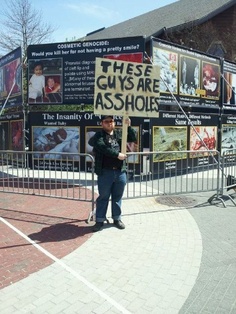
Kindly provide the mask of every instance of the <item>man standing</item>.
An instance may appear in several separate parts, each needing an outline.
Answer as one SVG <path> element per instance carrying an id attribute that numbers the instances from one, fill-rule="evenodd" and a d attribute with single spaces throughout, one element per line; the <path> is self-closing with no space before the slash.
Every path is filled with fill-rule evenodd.
<path id="1" fill-rule="evenodd" d="M 111 208 L 114 225 L 119 229 L 125 229 L 125 225 L 121 220 L 121 202 L 127 180 L 126 166 L 125 165 L 126 154 L 120 152 L 121 148 L 121 144 L 122 136 L 120 131 L 115 129 L 115 122 L 113 116 L 109 115 L 101 116 L 101 121 L 102 131 L 96 132 L 94 136 L 89 141 L 89 145 L 94 146 L 95 160 L 95 172 L 98 176 L 97 180 L 99 196 L 96 201 L 96 223 L 93 229 L 94 232 L 101 230 L 106 219 L 106 215 L 110 196 L 111 196 Z M 131 122 L 129 118 L 123 122 L 128 124 L 127 142 L 132 142 L 136 141 L 136 131 L 130 126 Z"/>

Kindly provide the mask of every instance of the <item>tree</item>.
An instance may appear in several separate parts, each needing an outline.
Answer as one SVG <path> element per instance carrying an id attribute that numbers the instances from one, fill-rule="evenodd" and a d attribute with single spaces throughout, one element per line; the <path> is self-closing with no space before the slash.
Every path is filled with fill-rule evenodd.
<path id="1" fill-rule="evenodd" d="M 0 10 L 0 14 L 2 17 L 0 22 L 2 25 L 0 33 L 0 49 L 7 53 L 17 48 L 18 47 L 22 47 L 23 59 L 27 58 L 26 57 L 27 45 L 38 44 L 45 42 L 55 30 L 53 27 L 48 24 L 43 22 L 42 16 L 42 12 L 35 10 L 29 0 L 7 0 L 4 8 Z"/>

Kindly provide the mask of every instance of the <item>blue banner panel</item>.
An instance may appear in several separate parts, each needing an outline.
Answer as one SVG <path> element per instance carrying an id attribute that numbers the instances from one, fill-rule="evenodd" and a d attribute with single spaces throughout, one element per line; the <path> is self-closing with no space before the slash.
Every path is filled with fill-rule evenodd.
<path id="1" fill-rule="evenodd" d="M 29 69 L 28 78 L 29 82 L 28 91 L 28 102 L 30 105 L 39 104 L 93 104 L 94 100 L 95 64 L 96 57 L 115 59 L 133 62 L 143 62 L 144 48 L 145 42 L 143 37 L 131 37 L 129 38 L 122 38 L 116 39 L 59 43 L 43 45 L 33 45 L 28 47 L 28 61 Z"/>

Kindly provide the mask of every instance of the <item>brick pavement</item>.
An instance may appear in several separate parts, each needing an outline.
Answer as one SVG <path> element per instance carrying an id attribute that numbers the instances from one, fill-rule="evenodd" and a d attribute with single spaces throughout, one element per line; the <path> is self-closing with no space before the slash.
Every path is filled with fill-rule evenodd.
<path id="1" fill-rule="evenodd" d="M 91 209 L 91 203 L 71 200 L 67 200 L 36 196 L 7 193 L 0 193 L 0 216 L 12 224 L 22 232 L 58 258 L 62 258 L 77 248 L 87 240 L 91 235 L 91 225 L 86 224 L 86 220 Z M 19 235 L 4 224 L 0 222 L 0 288 L 3 288 L 24 278 L 30 274 L 44 268 L 53 262 L 50 258 L 38 250 Z"/>
<path id="2" fill-rule="evenodd" d="M 124 221 L 127 227 L 124 231 L 118 230 L 109 224 L 100 232 L 91 234 L 92 222 L 89 226 L 85 223 L 90 209 L 77 210 L 77 202 L 49 199 L 44 205 L 41 198 L 19 195 L 12 199 L 12 195 L 1 194 L 1 215 L 36 241 L 43 247 L 60 259 L 50 260 L 50 257 L 33 247 L 15 233 L 10 231 L 0 222 L 1 234 L 11 239 L 6 242 L 9 265 L 13 267 L 12 273 L 8 272 L 13 278 L 13 269 L 20 276 L 26 264 L 41 263 L 23 278 L 16 278 L 15 283 L 6 286 L 0 290 L 0 314 L 22 313 L 43 314 L 95 313 L 100 314 L 127 313 L 144 314 L 148 313 L 159 314 L 214 314 L 236 314 L 236 207 L 228 201 L 225 209 L 222 204 L 210 205 L 207 201 L 211 192 L 193 196 L 198 203 L 191 208 L 181 208 L 162 205 L 157 203 L 154 198 L 148 198 L 133 200 L 124 200 L 123 205 Z M 9 253 L 21 251 L 21 259 L 25 249 L 33 249 L 22 262 L 13 263 Z M 67 225 L 72 225 L 73 235 L 68 232 L 59 232 Z M 38 256 L 32 263 L 30 259 L 32 254 Z M 60 253 L 64 250 L 63 246 L 68 246 L 68 252 Z M 28 211 L 22 210 L 27 202 Z M 82 236 L 78 236 L 78 229 L 82 230 Z M 85 216 L 78 216 L 82 211 Z M 33 216 L 38 213 L 40 209 L 40 215 Z M 62 228 L 56 229 L 59 224 Z"/>

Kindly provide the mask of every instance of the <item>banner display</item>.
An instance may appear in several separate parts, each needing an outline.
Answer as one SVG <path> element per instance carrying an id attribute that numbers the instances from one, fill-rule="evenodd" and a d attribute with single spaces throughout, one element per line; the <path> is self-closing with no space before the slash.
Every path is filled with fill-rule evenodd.
<path id="1" fill-rule="evenodd" d="M 22 151 L 25 149 L 24 132 L 24 123 L 23 114 L 21 113 L 11 113 L 6 115 L 0 116 L 0 150 L 7 150 Z"/>
<path id="2" fill-rule="evenodd" d="M 217 150 L 218 146 L 218 122 L 219 116 L 215 115 L 201 114 L 188 114 L 188 120 L 185 115 L 181 113 L 160 112 L 160 118 L 151 120 L 152 134 L 152 150 L 158 154 L 154 154 L 152 162 L 155 163 L 159 163 L 165 161 L 165 166 L 168 167 L 168 161 L 170 161 L 170 166 L 174 169 L 178 169 L 178 164 L 183 162 L 184 159 L 187 165 L 187 159 L 197 157 L 198 163 L 204 164 L 204 155 L 209 156 L 209 153 L 204 151 L 211 150 Z M 183 152 L 188 150 L 195 151 L 191 153 Z M 208 156 L 205 161 L 209 162 Z"/>
<path id="3" fill-rule="evenodd" d="M 156 39 L 152 39 L 152 56 L 153 64 L 159 65 L 161 69 L 160 88 L 160 105 L 176 105 L 176 99 L 181 106 L 202 107 L 206 108 L 219 106 L 221 101 L 220 96 L 221 88 L 220 79 L 221 75 L 220 60 L 219 58 L 201 53 L 167 42 Z"/>
<path id="4" fill-rule="evenodd" d="M 30 129 L 30 150 L 34 152 L 32 161 L 35 169 L 60 169 L 61 166 L 63 170 L 73 171 L 82 170 L 84 163 L 79 165 L 80 160 L 79 153 L 93 154 L 93 149 L 88 143 L 90 137 L 93 136 L 96 131 L 101 130 L 101 116 L 90 112 L 50 112 L 46 113 L 36 112 L 29 113 Z M 137 133 L 137 141 L 134 143 L 127 143 L 127 152 L 136 152 L 140 151 L 140 120 L 133 118 L 132 121 L 132 127 L 134 127 Z M 122 127 L 122 116 L 115 116 L 116 128 L 121 131 Z M 129 155 L 128 162 L 136 163 L 140 163 L 140 160 L 138 156 Z M 88 158 L 87 170 L 89 171 L 91 167 L 91 159 Z M 75 163 L 71 162 L 72 158 Z"/>
<path id="5" fill-rule="evenodd" d="M 236 103 L 236 93 L 235 95 L 236 87 L 236 64 L 231 62 L 225 61 L 224 59 L 223 64 L 223 105 L 225 106 L 229 106 L 229 108 L 235 109 Z"/>
<path id="6" fill-rule="evenodd" d="M 154 117 L 159 117 L 158 109 L 160 93 L 159 91 L 160 75 L 160 68 L 157 66 L 153 66 L 149 64 L 142 64 L 115 60 L 110 60 L 102 58 L 96 58 L 95 77 L 94 112 L 100 114 L 107 114 L 105 113 L 127 116 Z"/>
<path id="7" fill-rule="evenodd" d="M 236 136 L 236 116 L 234 115 L 222 115 L 221 124 L 221 148 L 220 150 L 222 157 L 225 152 L 224 159 L 225 164 L 229 163 L 230 165 L 234 165 L 236 160 L 236 156 L 234 152 L 236 148 L 236 142 L 235 144 Z M 227 178 L 228 181 L 228 177 L 231 177 L 229 175 Z M 227 153 L 228 149 L 230 151 Z"/>
<path id="8" fill-rule="evenodd" d="M 0 108 L 7 108 L 22 105 L 22 66 L 21 48 L 18 48 L 6 55 L 0 58 Z"/>
<path id="9" fill-rule="evenodd" d="M 9 127 L 9 121 L 4 118 L 5 119 L 1 119 L 0 126 L 0 150 L 10 150 L 10 144 Z"/>
<path id="10" fill-rule="evenodd" d="M 131 38 L 108 39 L 92 41 L 70 42 L 29 46 L 27 52 L 29 68 L 28 78 L 29 82 L 28 91 L 28 101 L 30 105 L 36 104 L 93 104 L 94 100 L 95 61 L 96 57 L 122 60 L 143 63 L 144 45 L 144 37 L 129 37 Z"/>
<path id="11" fill-rule="evenodd" d="M 221 134 L 221 154 L 230 149 L 235 149 L 236 147 L 236 116 L 234 115 L 222 115 Z"/>
<path id="12" fill-rule="evenodd" d="M 58 113 L 54 112 L 41 113 L 37 112 L 38 113 L 30 113 L 29 117 L 30 125 L 30 132 L 31 136 L 30 141 L 30 150 L 35 152 L 32 162 L 35 169 L 62 169 L 62 171 L 79 170 L 79 165 L 73 168 L 73 163 L 70 159 L 80 162 L 77 154 L 80 152 L 80 139 L 81 141 L 80 126 L 81 120 L 86 118 L 77 112 L 71 112 L 67 113 L 63 112 Z M 75 155 L 65 155 L 62 157 L 61 152 L 66 153 L 75 153 Z M 64 157 L 70 161 L 63 162 L 63 157 Z M 90 120 L 90 114 L 85 116 Z"/>

